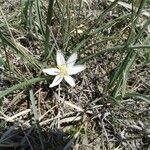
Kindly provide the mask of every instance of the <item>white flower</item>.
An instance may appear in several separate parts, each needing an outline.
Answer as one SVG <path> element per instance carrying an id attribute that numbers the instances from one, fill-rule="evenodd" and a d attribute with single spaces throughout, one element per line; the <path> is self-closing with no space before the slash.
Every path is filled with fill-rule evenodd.
<path id="1" fill-rule="evenodd" d="M 57 68 L 42 69 L 44 70 L 42 71 L 50 75 L 56 75 L 56 76 L 53 81 L 51 85 L 49 86 L 52 87 L 53 87 L 59 84 L 63 79 L 64 78 L 69 85 L 73 87 L 75 86 L 75 82 L 73 78 L 69 75 L 73 75 L 78 73 L 84 70 L 85 68 L 85 66 L 83 65 L 78 65 L 74 66 L 75 63 L 77 59 L 77 53 L 73 53 L 68 59 L 66 62 L 64 56 L 60 51 L 57 51 L 56 56 Z"/>

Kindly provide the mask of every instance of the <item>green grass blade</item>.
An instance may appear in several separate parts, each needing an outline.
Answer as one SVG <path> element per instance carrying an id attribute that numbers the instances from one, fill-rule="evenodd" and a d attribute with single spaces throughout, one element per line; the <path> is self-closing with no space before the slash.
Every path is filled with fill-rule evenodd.
<path id="1" fill-rule="evenodd" d="M 105 15 L 106 14 L 115 6 L 116 6 L 116 5 L 119 0 L 116 0 L 112 3 L 111 3 L 109 7 L 104 10 L 94 22 L 84 33 L 84 35 L 88 35 L 91 30 L 92 29 L 99 24 L 100 21 Z"/>
<path id="2" fill-rule="evenodd" d="M 27 80 L 21 83 L 15 85 L 5 90 L 0 92 L 0 100 L 5 96 L 6 96 L 11 93 L 17 90 L 24 89 L 26 87 L 28 87 L 38 82 L 50 79 L 50 77 L 38 77 L 36 78 L 32 78 L 34 79 Z"/>
<path id="3" fill-rule="evenodd" d="M 105 49 L 100 49 L 96 51 L 98 52 L 87 57 L 82 59 L 82 60 L 79 61 L 79 63 L 83 63 L 95 58 L 104 53 L 109 52 L 107 53 L 112 52 L 117 52 L 115 51 L 119 52 L 123 50 L 124 50 L 124 46 L 115 46 L 117 47 L 112 47 Z M 132 45 L 126 48 L 129 50 L 136 49 L 138 49 L 135 51 L 139 51 L 139 49 L 144 49 L 148 48 L 149 50 L 150 46 L 150 45 Z"/>
<path id="4" fill-rule="evenodd" d="M 125 69 L 126 71 L 126 68 L 128 64 L 129 61 L 130 63 L 130 60 L 134 54 L 132 53 L 134 52 L 129 52 L 131 53 L 128 53 L 124 60 L 124 61 L 121 62 L 116 68 L 114 72 L 111 76 L 110 81 L 108 84 L 108 89 L 112 88 L 114 84 L 121 75 L 121 79 L 122 78 L 122 74 Z"/>
<path id="5" fill-rule="evenodd" d="M 49 45 L 50 31 L 51 22 L 53 13 L 53 8 L 54 0 L 49 0 L 49 2 L 47 16 L 46 28 L 45 35 L 45 55 L 46 57 L 49 53 Z"/>
<path id="6" fill-rule="evenodd" d="M 140 38 L 142 34 L 145 30 L 150 24 L 150 17 L 145 23 L 143 26 L 143 27 L 136 36 L 135 38 L 135 42 L 133 43 L 137 43 Z"/>
<path id="7" fill-rule="evenodd" d="M 141 0 L 141 2 L 139 6 L 138 5 L 138 9 L 136 14 L 136 18 L 137 20 L 140 15 L 142 11 L 146 1 L 148 0 Z"/>
<path id="8" fill-rule="evenodd" d="M 42 150 L 45 150 L 44 145 L 42 134 L 41 132 L 42 132 L 40 125 L 39 120 L 37 109 L 36 104 L 33 93 L 33 90 L 31 90 L 29 91 L 31 103 L 34 116 L 36 127 L 38 132 L 41 145 Z"/>
<path id="9" fill-rule="evenodd" d="M 126 93 L 124 97 L 125 98 L 130 98 L 130 97 L 139 99 L 144 101 L 150 104 L 150 96 L 138 93 L 134 92 L 136 93 Z"/>
<path id="10" fill-rule="evenodd" d="M 9 39 L 3 35 L 1 31 L 0 32 L 0 38 L 4 44 L 8 45 L 11 49 L 12 50 L 13 50 L 17 53 L 15 54 L 19 54 L 25 61 L 27 61 L 38 69 L 40 69 L 39 63 L 34 59 L 34 57 L 28 53 L 27 52 L 20 44 L 13 40 Z"/>
<path id="11" fill-rule="evenodd" d="M 111 94 L 115 97 L 117 97 L 120 91 L 122 91 L 121 94 L 122 92 L 122 96 L 124 96 L 126 91 L 126 86 L 127 82 L 128 74 L 136 58 L 136 53 L 134 52 L 130 52 L 124 60 L 119 67 L 120 68 L 116 68 L 116 70 L 113 76 L 112 75 L 112 79 L 110 79 L 110 82 L 108 84 L 108 89 L 111 89 L 114 85 L 116 81 L 117 83 L 112 93 L 114 94 Z"/>
<path id="12" fill-rule="evenodd" d="M 87 37 L 83 37 L 83 35 L 79 41 L 82 41 L 76 45 L 74 45 L 69 49 L 72 50 L 72 48 L 74 52 L 76 52 L 80 50 L 80 52 L 84 51 L 84 49 L 81 49 L 88 40 L 103 30 L 104 30 L 122 21 L 123 20 L 128 18 L 129 16 L 130 18 L 131 13 L 124 15 L 115 19 L 114 20 L 107 23 L 101 27 L 96 28 L 95 30 L 87 35 L 85 36 Z"/>
<path id="13" fill-rule="evenodd" d="M 106 14 L 114 7 L 116 6 L 119 0 L 115 0 L 115 1 L 111 3 L 109 7 L 105 9 L 99 17 L 100 19 L 100 17 L 104 17 L 105 15 Z"/>
<path id="14" fill-rule="evenodd" d="M 35 2 L 36 10 L 36 14 L 37 20 L 39 27 L 41 33 L 44 38 L 45 35 L 44 28 L 43 24 L 44 26 L 42 19 L 42 10 L 39 8 L 41 7 L 40 4 L 41 4 L 40 0 L 36 0 Z"/>
<path id="15" fill-rule="evenodd" d="M 28 17 L 27 19 L 28 15 L 28 12 L 29 0 L 27 0 L 24 2 L 21 0 L 21 25 L 22 23 L 25 29 L 27 25 L 27 21 Z"/>

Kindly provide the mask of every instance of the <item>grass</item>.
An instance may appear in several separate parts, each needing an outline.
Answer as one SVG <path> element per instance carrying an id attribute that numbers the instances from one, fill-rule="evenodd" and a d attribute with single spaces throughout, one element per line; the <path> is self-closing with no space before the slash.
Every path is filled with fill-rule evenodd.
<path id="1" fill-rule="evenodd" d="M 44 1 L 38 0 L 27 0 L 23 1 L 2 1 L 0 9 L 0 90 L 0 149 L 10 148 L 13 149 L 37 149 L 41 150 L 72 149 L 111 149 L 127 149 L 150 149 L 149 126 L 150 80 L 149 76 L 150 54 L 150 44 L 149 27 L 150 23 L 149 14 L 149 0 L 130 1 L 110 0 L 106 1 L 72 0 L 61 1 L 55 0 Z M 79 75 L 76 76 L 76 88 L 70 88 L 64 81 L 60 87 L 49 88 L 49 85 L 52 81 L 53 77 L 44 75 L 42 69 L 56 66 L 55 54 L 57 50 L 60 50 L 67 56 L 76 51 L 79 57 L 77 64 L 86 64 L 87 69 Z"/>

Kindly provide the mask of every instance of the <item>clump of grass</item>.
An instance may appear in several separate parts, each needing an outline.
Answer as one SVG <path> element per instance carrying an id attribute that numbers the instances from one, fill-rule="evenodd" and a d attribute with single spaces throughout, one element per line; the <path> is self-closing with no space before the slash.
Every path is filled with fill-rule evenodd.
<path id="1" fill-rule="evenodd" d="M 12 9 L 7 12 L 3 1 L 0 8 L 0 72 L 0 101 L 1 105 L 0 114 L 1 124 L 0 137 L 0 148 L 4 147 L 30 149 L 66 149 L 70 148 L 79 149 L 90 149 L 98 147 L 102 149 L 148 149 L 150 144 L 149 141 L 149 131 L 147 128 L 149 125 L 149 120 L 148 108 L 150 101 L 150 92 L 149 73 L 150 55 L 149 24 L 148 1 L 144 0 L 125 2 L 117 0 L 101 1 L 76 0 L 58 1 L 52 0 L 48 2 L 37 0 L 34 1 L 27 0 L 12 4 L 10 3 Z M 77 84 L 75 88 L 69 88 L 64 83 L 59 92 L 62 92 L 57 95 L 57 88 L 49 88 L 52 77 L 45 77 L 42 72 L 42 68 L 56 66 L 55 55 L 57 50 L 60 50 L 67 55 L 76 52 L 80 55 L 78 64 L 86 63 L 87 69 L 80 76 L 76 76 Z M 65 131 L 75 131 L 72 133 L 65 133 Z"/>

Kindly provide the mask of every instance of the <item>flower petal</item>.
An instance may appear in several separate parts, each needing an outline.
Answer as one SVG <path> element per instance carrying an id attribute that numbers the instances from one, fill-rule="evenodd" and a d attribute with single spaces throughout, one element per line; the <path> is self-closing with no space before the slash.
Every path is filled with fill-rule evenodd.
<path id="1" fill-rule="evenodd" d="M 59 69 L 55 68 L 50 68 L 48 69 L 43 69 L 43 72 L 48 74 L 51 75 L 58 75 L 60 73 Z"/>
<path id="2" fill-rule="evenodd" d="M 61 51 L 57 51 L 56 56 L 57 65 L 60 66 L 65 64 L 65 59 L 63 53 Z"/>
<path id="3" fill-rule="evenodd" d="M 76 65 L 78 66 L 68 67 L 67 70 L 69 75 L 73 75 L 78 73 L 82 71 L 86 68 L 84 65 Z"/>
<path id="4" fill-rule="evenodd" d="M 50 83 L 50 87 L 53 87 L 57 85 L 62 81 L 63 77 L 62 77 L 58 75 L 54 78 L 54 79 L 52 83 L 51 85 Z"/>
<path id="5" fill-rule="evenodd" d="M 68 58 L 67 62 L 67 66 L 70 67 L 74 65 L 77 59 L 77 53 L 74 53 Z"/>
<path id="6" fill-rule="evenodd" d="M 64 78 L 69 85 L 73 87 L 75 86 L 75 82 L 73 78 L 70 76 L 65 76 Z"/>

